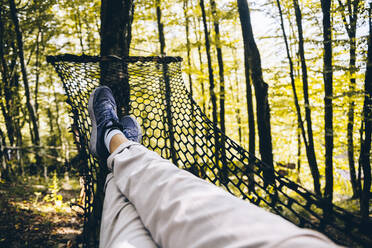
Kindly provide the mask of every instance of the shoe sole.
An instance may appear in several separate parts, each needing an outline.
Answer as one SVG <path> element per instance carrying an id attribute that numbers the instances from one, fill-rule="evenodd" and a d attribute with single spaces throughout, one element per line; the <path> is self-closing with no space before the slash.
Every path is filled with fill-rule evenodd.
<path id="1" fill-rule="evenodd" d="M 88 106 L 88 110 L 91 120 L 92 126 L 92 130 L 90 138 L 89 146 L 89 150 L 93 153 L 94 156 L 98 157 L 97 150 L 96 152 L 97 134 L 97 129 L 96 118 L 95 118 L 93 106 L 95 93 L 97 89 L 95 89 L 91 94 L 89 99 Z"/>
<path id="2" fill-rule="evenodd" d="M 139 123 L 135 118 L 131 116 L 132 119 L 134 119 L 139 132 L 138 139 L 138 143 L 142 143 L 142 138 L 143 136 L 141 127 Z"/>

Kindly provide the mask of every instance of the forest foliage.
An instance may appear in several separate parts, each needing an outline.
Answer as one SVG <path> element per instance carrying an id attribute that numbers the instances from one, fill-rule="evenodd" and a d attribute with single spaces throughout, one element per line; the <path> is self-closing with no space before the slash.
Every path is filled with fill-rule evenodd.
<path id="1" fill-rule="evenodd" d="M 239 144 L 256 156 L 272 163 L 276 170 L 307 188 L 319 196 L 342 206 L 352 198 L 352 209 L 356 212 L 360 210 L 359 198 L 363 197 L 362 191 L 369 193 L 371 187 L 363 184 L 371 173 L 370 166 L 363 167 L 361 150 L 368 141 L 368 114 L 366 87 L 372 83 L 366 76 L 369 27 L 369 6 L 367 1 L 357 0 L 319 1 L 315 0 L 276 0 L 248 1 L 253 32 L 261 60 L 262 74 L 260 86 L 255 84 L 255 74 L 245 72 L 247 64 L 254 66 L 254 61 L 246 62 L 241 22 L 238 4 L 245 1 L 225 0 L 188 0 L 170 1 L 152 0 L 148 1 L 136 0 L 134 4 L 134 14 L 129 54 L 133 56 L 169 55 L 183 57 L 183 78 L 193 97 L 214 124 Z M 73 136 L 69 131 L 70 124 L 69 111 L 61 82 L 45 60 L 45 56 L 66 53 L 94 55 L 100 55 L 100 18 L 101 2 L 97 0 L 26 1 L 0 0 L 0 97 L 1 177 L 6 180 L 17 175 L 31 174 L 49 177 L 53 172 L 79 174 L 74 160 L 77 154 Z M 270 118 L 265 120 L 265 128 L 259 122 L 265 103 L 269 107 Z M 257 100 L 257 87 L 265 88 L 267 84 L 268 96 Z M 273 146 L 259 147 L 264 136 L 271 141 Z M 324 22 L 327 12 L 330 22 L 328 32 L 324 32 Z M 367 197 L 367 217 L 370 205 Z"/>

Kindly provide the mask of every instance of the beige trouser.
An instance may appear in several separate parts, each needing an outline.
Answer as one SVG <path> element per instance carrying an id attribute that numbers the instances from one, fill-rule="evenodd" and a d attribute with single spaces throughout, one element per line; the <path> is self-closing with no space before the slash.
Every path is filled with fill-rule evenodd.
<path id="1" fill-rule="evenodd" d="M 270 213 L 248 202 L 235 197 L 212 184 L 200 179 L 189 173 L 178 168 L 169 161 L 162 158 L 157 154 L 134 142 L 126 142 L 116 149 L 114 153 L 108 158 L 107 165 L 112 172 L 108 176 L 106 184 L 106 193 L 103 210 L 100 239 L 100 247 L 132 247 L 145 248 L 149 247 L 178 248 L 184 247 L 188 248 L 201 247 L 205 248 L 260 247 L 293 247 L 297 248 L 316 247 L 316 248 L 337 246 L 323 235 L 314 231 L 300 228 L 280 217 Z"/>

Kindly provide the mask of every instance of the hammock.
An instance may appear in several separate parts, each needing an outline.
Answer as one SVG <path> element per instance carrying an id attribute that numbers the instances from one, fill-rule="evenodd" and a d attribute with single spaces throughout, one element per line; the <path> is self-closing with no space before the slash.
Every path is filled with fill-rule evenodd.
<path id="1" fill-rule="evenodd" d="M 121 60 L 115 59 L 105 59 L 111 64 L 105 75 L 112 78 L 109 81 L 120 109 L 124 112 L 135 116 L 143 129 L 143 145 L 159 153 L 163 158 L 170 159 L 175 165 L 219 186 L 236 196 L 249 201 L 287 219 L 300 227 L 306 227 L 320 231 L 339 244 L 363 247 L 372 247 L 372 227 L 359 217 L 334 205 L 329 205 L 301 186 L 281 175 L 250 154 L 243 148 L 217 129 L 193 99 L 183 83 L 180 57 L 129 57 Z M 56 56 L 48 56 L 47 59 L 54 67 L 62 81 L 67 97 L 67 103 L 71 106 L 72 128 L 78 143 L 81 163 L 80 170 L 85 182 L 84 225 L 83 237 L 85 245 L 96 236 L 91 230 L 93 220 L 99 216 L 99 207 L 102 200 L 102 172 L 98 162 L 90 153 L 87 146 L 90 135 L 90 122 L 87 107 L 90 94 L 100 83 L 103 60 L 97 56 L 78 56 L 67 54 Z M 264 172 L 269 170 L 274 174 L 274 180 L 269 183 L 265 182 Z M 130 100 L 123 92 L 129 93 L 128 83 L 130 87 Z"/>

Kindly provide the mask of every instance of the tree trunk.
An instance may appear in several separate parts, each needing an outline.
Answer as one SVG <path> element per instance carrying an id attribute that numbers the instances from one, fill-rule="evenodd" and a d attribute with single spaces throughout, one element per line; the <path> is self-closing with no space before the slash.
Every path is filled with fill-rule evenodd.
<path id="1" fill-rule="evenodd" d="M 167 125 L 167 130 L 165 130 L 165 133 L 168 134 L 169 140 L 169 150 L 171 159 L 173 163 L 177 165 L 177 155 L 174 146 L 175 142 L 173 126 L 173 121 L 171 108 L 172 104 L 172 100 L 170 83 L 169 79 L 168 70 L 168 66 L 167 62 L 162 64 L 163 84 L 163 88 L 165 91 L 165 97 L 164 102 L 166 114 L 164 117 L 164 121 Z M 160 48 L 160 52 L 161 56 L 165 56 L 165 46 L 166 48 L 164 33 L 164 27 L 161 18 L 162 13 L 161 12 L 160 4 L 160 0 L 156 0 L 156 11 L 157 19 L 158 33 Z"/>
<path id="2" fill-rule="evenodd" d="M 270 117 L 270 110 L 268 98 L 268 86 L 264 81 L 262 76 L 261 61 L 259 51 L 256 45 L 252 30 L 248 4 L 246 0 L 237 0 L 239 13 L 241 24 L 244 44 L 245 58 L 248 61 L 251 73 L 253 84 L 255 88 L 257 112 L 257 122 L 259 137 L 259 147 L 262 161 L 264 165 L 263 167 L 265 183 L 269 184 L 274 182 L 274 171 L 272 147 Z"/>
<path id="3" fill-rule="evenodd" d="M 295 81 L 293 62 L 291 57 L 290 52 L 288 41 L 284 25 L 283 15 L 280 2 L 281 1 L 277 0 L 277 4 L 281 22 L 281 28 L 285 44 L 287 56 L 290 68 L 290 77 L 292 89 L 294 97 L 294 101 L 296 109 L 297 117 L 297 162 L 298 176 L 298 180 L 300 180 L 299 173 L 300 175 L 301 157 L 300 159 L 301 153 L 301 133 L 304 140 L 305 145 L 306 149 L 308 148 L 308 144 L 305 132 L 304 124 L 302 120 L 301 112 L 297 94 L 296 90 Z M 314 189 L 316 188 L 314 182 Z"/>
<path id="4" fill-rule="evenodd" d="M 190 22 L 188 12 L 188 0 L 184 0 L 183 10 L 184 10 L 185 23 L 186 41 L 187 59 L 188 70 L 187 72 L 189 84 L 190 92 L 191 96 L 193 96 L 193 85 L 191 73 L 191 49 L 190 36 L 189 32 Z"/>
<path id="5" fill-rule="evenodd" d="M 76 31 L 78 35 L 79 40 L 81 49 L 81 51 L 84 55 L 85 52 L 83 39 L 82 28 L 80 13 L 80 12 L 79 8 L 75 8 L 76 11 L 74 15 L 75 21 Z"/>
<path id="6" fill-rule="evenodd" d="M 230 89 L 231 94 L 236 94 L 236 106 L 235 111 L 238 127 L 238 132 L 239 142 L 240 146 L 243 142 L 242 137 L 242 132 L 240 108 L 240 98 L 239 94 L 240 90 L 239 84 L 238 73 L 238 63 L 237 59 L 236 48 L 233 48 L 232 50 L 232 54 L 234 63 L 234 67 L 235 81 L 235 86 L 236 88 L 234 90 L 232 83 Z"/>
<path id="7" fill-rule="evenodd" d="M 347 116 L 348 116 L 347 129 L 347 142 L 348 158 L 350 173 L 350 179 L 353 191 L 353 198 L 359 197 L 359 189 L 356 176 L 354 154 L 354 142 L 353 138 L 354 128 L 354 115 L 355 103 L 353 99 L 353 95 L 355 90 L 356 84 L 356 27 L 359 10 L 359 0 L 356 0 L 351 3 L 351 1 L 347 0 L 348 12 L 349 22 L 347 19 L 345 13 L 345 7 L 340 0 L 338 0 L 339 4 L 342 9 L 341 13 L 344 25 L 348 35 L 349 39 L 349 57 L 349 73 L 350 77 L 349 94 L 349 104 Z"/>
<path id="8" fill-rule="evenodd" d="M 200 7 L 202 12 L 202 16 L 204 29 L 205 41 L 207 60 L 208 64 L 209 80 L 209 86 L 210 96 L 212 104 L 212 108 L 213 128 L 214 137 L 215 153 L 215 164 L 218 165 L 219 163 L 219 154 L 218 154 L 220 149 L 219 140 L 219 136 L 217 126 L 217 109 L 216 96 L 214 90 L 215 85 L 214 84 L 214 79 L 212 63 L 210 52 L 211 48 L 210 47 L 209 34 L 207 24 L 205 9 L 204 4 L 204 0 L 200 0 Z M 221 178 L 223 183 L 224 178 Z"/>
<path id="9" fill-rule="evenodd" d="M 20 30 L 18 17 L 17 16 L 17 10 L 15 5 L 14 0 L 9 0 L 11 16 L 12 20 L 14 24 L 16 36 L 17 37 L 18 53 L 20 62 L 23 81 L 24 83 L 26 100 L 26 104 L 30 119 L 30 126 L 32 126 L 33 137 L 34 137 L 33 143 L 38 147 L 40 146 L 40 140 L 39 133 L 36 116 L 31 101 L 29 86 L 24 58 L 23 45 L 22 34 Z M 39 166 L 42 162 L 40 156 L 36 152 L 36 162 Z"/>
<path id="10" fill-rule="evenodd" d="M 4 134 L 1 128 L 0 129 L 0 159 L 1 163 L 0 174 L 0 178 L 6 180 L 4 181 L 9 181 L 9 176 L 8 169 L 6 161 L 6 152 L 4 148 L 6 145 L 5 135 Z"/>
<path id="11" fill-rule="evenodd" d="M 363 112 L 364 132 L 364 140 L 361 136 L 361 150 L 360 154 L 359 161 L 363 170 L 364 177 L 363 188 L 361 192 L 361 197 L 360 201 L 362 218 L 366 224 L 370 221 L 369 212 L 369 207 L 371 184 L 371 174 L 370 155 L 371 145 L 372 123 L 372 117 L 371 119 L 372 111 L 372 51 L 372 30 L 371 13 L 372 3 L 370 3 L 369 14 L 369 31 L 368 44 L 367 61 L 367 65 L 365 77 L 365 92 Z"/>
<path id="12" fill-rule="evenodd" d="M 188 12 L 189 7 L 188 4 L 188 0 L 184 0 L 183 3 L 183 8 L 185 20 L 186 45 L 187 55 L 187 60 L 188 70 L 187 70 L 189 85 L 190 93 L 190 97 L 193 98 L 193 83 L 191 73 L 191 53 L 190 32 L 190 20 Z M 193 123 L 192 125 L 193 133 L 193 151 L 195 157 L 196 155 L 197 148 L 196 137 L 196 127 Z M 193 162 L 191 166 L 192 173 L 198 176 L 201 176 L 197 167 Z M 194 105 L 192 105 L 191 112 L 191 116 L 192 120 L 195 120 L 194 107 Z"/>
<path id="13" fill-rule="evenodd" d="M 216 4 L 214 0 L 210 0 L 211 8 L 212 12 L 214 29 L 215 33 L 215 43 L 217 54 L 217 58 L 219 71 L 220 89 L 219 95 L 220 103 L 220 125 L 222 133 L 220 137 L 220 148 L 222 167 L 221 169 L 222 173 L 221 177 L 225 180 L 227 180 L 228 174 L 226 157 L 225 140 L 225 135 L 226 131 L 225 124 L 225 86 L 224 69 L 222 49 L 220 37 L 219 22 L 219 16 L 217 12 Z"/>
<path id="14" fill-rule="evenodd" d="M 324 82 L 325 96 L 324 100 L 325 106 L 325 177 L 326 181 L 325 186 L 324 196 L 327 202 L 328 203 L 332 203 L 333 195 L 333 109 L 332 105 L 333 89 L 333 84 L 332 53 L 332 30 L 330 16 L 331 0 L 321 0 L 321 4 L 323 16 L 323 24 L 324 64 L 323 72 Z"/>
<path id="15" fill-rule="evenodd" d="M 118 112 L 119 118 L 124 115 L 128 114 L 130 109 L 129 100 L 130 90 L 127 77 L 126 76 L 126 69 L 121 60 L 115 60 L 115 58 L 120 58 L 129 56 L 129 51 L 131 39 L 131 26 L 133 19 L 134 4 L 132 0 L 102 0 L 101 5 L 101 55 L 102 59 L 101 66 L 101 83 L 109 86 L 116 85 L 113 93 L 118 105 Z M 118 81 L 122 81 L 119 84 Z"/>
<path id="16" fill-rule="evenodd" d="M 39 116 L 38 112 L 39 108 L 38 101 L 39 81 L 40 73 L 40 67 L 39 58 L 40 52 L 39 45 L 40 47 L 39 39 L 39 35 L 42 35 L 40 31 L 40 26 L 38 29 L 38 33 L 36 39 L 36 44 L 35 65 L 36 69 L 34 95 L 35 117 L 36 116 L 37 123 L 39 126 Z"/>
<path id="17" fill-rule="evenodd" d="M 14 124 L 10 109 L 10 100 L 12 95 L 9 89 L 9 86 L 11 78 L 9 74 L 7 60 L 6 62 L 4 51 L 5 46 L 4 39 L 4 30 L 3 15 L 3 11 L 0 7 L 0 55 L 1 65 L 2 85 L 0 93 L 1 97 L 5 100 L 5 106 L 2 101 L 0 102 L 1 108 L 5 122 L 7 134 L 9 141 L 10 145 L 12 146 L 14 142 Z"/>
<path id="18" fill-rule="evenodd" d="M 132 0 L 101 0 L 101 25 L 100 29 L 101 39 L 101 62 L 100 66 L 101 70 L 101 84 L 111 87 L 115 85 L 115 89 L 113 93 L 118 105 L 118 112 L 119 118 L 123 115 L 128 114 L 130 107 L 129 102 L 130 91 L 127 73 L 127 67 L 119 60 L 114 58 L 129 57 L 129 53 L 131 38 L 131 27 L 133 19 L 134 5 Z M 94 231 L 98 232 L 102 209 L 103 200 L 104 192 L 103 194 L 105 179 L 107 172 L 105 161 L 97 170 L 97 185 L 96 194 L 94 200 L 94 205 L 93 212 L 88 225 L 92 228 L 88 231 L 88 239 L 96 241 L 96 235 Z"/>
<path id="19" fill-rule="evenodd" d="M 359 191 L 357 183 L 355 167 L 354 152 L 354 141 L 353 137 L 354 131 L 354 115 L 355 103 L 353 99 L 353 92 L 355 91 L 356 81 L 355 75 L 356 71 L 356 42 L 355 31 L 354 33 L 352 37 L 351 36 L 349 41 L 350 47 L 350 58 L 349 62 L 350 78 L 350 84 L 349 91 L 351 95 L 350 97 L 348 113 L 347 114 L 348 118 L 347 129 L 347 140 L 348 160 L 350 172 L 350 180 L 352 185 L 353 193 L 353 198 L 357 198 L 359 195 Z"/>
<path id="20" fill-rule="evenodd" d="M 251 88 L 250 81 L 249 65 L 247 60 L 247 63 L 245 64 L 246 82 L 246 88 L 247 86 L 246 95 L 248 115 L 248 119 L 249 147 L 249 152 L 248 167 L 245 171 L 247 175 L 248 179 L 248 188 L 249 192 L 254 192 L 255 190 L 254 176 L 255 158 L 255 133 L 254 116 L 253 109 Z M 235 93 L 237 94 L 236 99 L 237 105 L 236 110 L 236 114 L 238 126 L 239 141 L 242 145 L 242 132 L 240 112 L 240 103 L 239 96 L 240 88 L 239 90 L 238 71 L 238 64 L 236 56 L 236 49 L 233 49 L 234 66 L 236 86 L 236 90 Z"/>
<path id="21" fill-rule="evenodd" d="M 201 75 L 204 75 L 204 64 L 202 59 L 201 48 L 201 39 L 199 35 L 200 27 L 200 20 L 199 18 L 194 18 L 195 31 L 195 35 L 197 40 L 197 46 L 199 62 L 199 67 Z M 198 77 L 202 79 L 200 79 L 201 88 L 202 96 L 202 106 L 203 112 L 207 117 L 208 115 L 208 113 L 206 111 L 206 95 L 204 94 L 205 90 L 204 81 L 203 77 Z M 198 28 L 197 28 L 196 24 L 196 19 L 198 20 Z"/>
<path id="22" fill-rule="evenodd" d="M 160 54 L 163 56 L 165 56 L 165 44 L 164 31 L 164 27 L 162 22 L 161 21 L 161 15 L 160 0 L 156 0 L 156 12 L 157 18 L 158 32 L 160 47 Z"/>
<path id="23" fill-rule="evenodd" d="M 62 136 L 62 131 L 60 123 L 60 116 L 59 105 L 58 105 L 60 101 L 59 101 L 57 97 L 57 93 L 55 87 L 56 86 L 52 83 L 52 87 L 54 96 L 54 102 L 55 106 L 56 120 L 55 118 L 58 134 L 58 144 L 62 146 L 63 142 L 62 141 L 63 137 Z M 52 80 L 49 81 L 52 82 L 54 81 Z"/>
<path id="24" fill-rule="evenodd" d="M 300 175 L 301 169 L 301 132 L 302 134 L 300 124 L 298 121 L 297 126 L 297 182 L 301 184 L 301 179 Z"/>
<path id="25" fill-rule="evenodd" d="M 304 99 L 305 113 L 305 117 L 307 125 L 307 134 L 308 142 L 305 137 L 305 132 L 303 135 L 308 161 L 310 169 L 313 179 L 314 191 L 317 196 L 321 197 L 320 181 L 320 177 L 315 153 L 313 135 L 312 126 L 312 122 L 310 106 L 308 90 L 308 78 L 304 47 L 304 42 L 302 24 L 302 16 L 300 8 L 298 4 L 298 0 L 293 0 L 296 18 L 297 28 L 298 26 L 299 48 L 299 52 L 301 63 L 302 76 L 303 86 Z M 303 128 L 303 124 L 301 124 L 301 128 Z"/>

